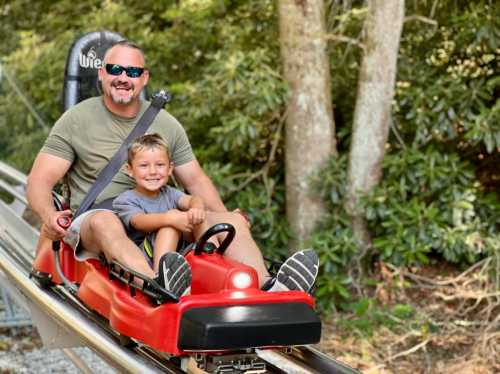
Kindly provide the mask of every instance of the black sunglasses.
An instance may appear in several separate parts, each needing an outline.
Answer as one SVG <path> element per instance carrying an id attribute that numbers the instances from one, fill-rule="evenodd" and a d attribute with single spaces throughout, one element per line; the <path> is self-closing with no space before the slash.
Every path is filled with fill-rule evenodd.
<path id="1" fill-rule="evenodd" d="M 122 72 L 125 71 L 127 76 L 131 78 L 136 78 L 140 77 L 143 73 L 145 69 L 141 67 L 136 67 L 130 66 L 126 67 L 116 64 L 106 64 L 105 67 L 107 73 L 111 75 L 117 76 L 121 75 Z"/>

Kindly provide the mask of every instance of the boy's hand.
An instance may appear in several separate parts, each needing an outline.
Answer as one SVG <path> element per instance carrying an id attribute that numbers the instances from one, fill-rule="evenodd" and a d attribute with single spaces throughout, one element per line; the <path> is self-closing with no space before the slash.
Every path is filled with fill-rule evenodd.
<path id="1" fill-rule="evenodd" d="M 190 219 L 188 215 L 188 212 L 183 212 L 179 210 L 175 209 L 173 209 L 165 213 L 169 215 L 169 225 L 183 232 L 192 232 L 193 228 L 194 225 L 190 222 Z"/>
<path id="2" fill-rule="evenodd" d="M 195 208 L 191 208 L 186 212 L 188 216 L 189 220 L 189 222 L 193 225 L 197 225 L 203 223 L 206 218 L 206 211 L 203 209 Z"/>

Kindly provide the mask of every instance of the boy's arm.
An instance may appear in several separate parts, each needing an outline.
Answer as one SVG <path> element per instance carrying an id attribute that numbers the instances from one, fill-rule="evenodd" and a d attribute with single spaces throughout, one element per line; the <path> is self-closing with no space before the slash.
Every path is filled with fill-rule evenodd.
<path id="1" fill-rule="evenodd" d="M 189 232 L 192 230 L 192 226 L 189 221 L 187 214 L 176 209 L 172 209 L 164 213 L 138 213 L 131 217 L 130 224 L 134 229 L 144 232 L 153 232 L 165 227 L 173 227 L 179 230 Z"/>
<path id="2" fill-rule="evenodd" d="M 130 226 L 135 229 L 140 231 L 147 232 L 157 231 L 159 229 L 163 227 L 171 225 L 171 216 L 170 211 L 166 213 L 138 213 L 134 215 L 130 219 Z"/>
<path id="3" fill-rule="evenodd" d="M 113 203 L 113 209 L 123 222 L 125 226 L 143 232 L 152 232 L 168 226 L 174 227 L 183 231 L 187 229 L 183 223 L 188 221 L 185 213 L 175 209 L 162 213 L 146 213 L 139 201 L 127 191 L 116 198 Z"/>

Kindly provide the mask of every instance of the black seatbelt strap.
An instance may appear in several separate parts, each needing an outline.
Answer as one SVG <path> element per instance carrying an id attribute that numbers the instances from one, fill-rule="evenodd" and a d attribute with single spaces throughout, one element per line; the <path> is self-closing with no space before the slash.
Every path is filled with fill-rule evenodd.
<path id="1" fill-rule="evenodd" d="M 102 169 L 93 185 L 91 187 L 74 215 L 74 219 L 85 212 L 91 207 L 102 190 L 108 185 L 127 159 L 127 149 L 129 144 L 136 138 L 144 134 L 151 124 L 158 113 L 171 99 L 171 94 L 162 90 L 153 95 L 151 104 L 143 114 L 134 128 L 129 134 L 107 165 Z"/>

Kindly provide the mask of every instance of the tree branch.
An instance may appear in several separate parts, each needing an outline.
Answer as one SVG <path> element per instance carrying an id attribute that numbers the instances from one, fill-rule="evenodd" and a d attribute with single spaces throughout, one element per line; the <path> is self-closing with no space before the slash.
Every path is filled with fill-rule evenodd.
<path id="1" fill-rule="evenodd" d="M 417 21 L 424 23 L 429 24 L 436 27 L 438 26 L 438 22 L 430 18 L 424 16 L 416 15 L 412 15 L 404 18 L 404 22 Z"/>
<path id="2" fill-rule="evenodd" d="M 342 35 L 336 34 L 326 34 L 325 37 L 326 41 L 342 42 L 357 46 L 363 50 L 365 50 L 365 47 L 363 43 L 356 39 Z"/>
<path id="3" fill-rule="evenodd" d="M 405 351 L 401 352 L 400 352 L 389 358 L 389 361 L 393 360 L 397 358 L 405 356 L 413 353 L 427 345 L 429 343 L 430 339 L 426 339 L 426 340 Z"/>

